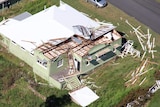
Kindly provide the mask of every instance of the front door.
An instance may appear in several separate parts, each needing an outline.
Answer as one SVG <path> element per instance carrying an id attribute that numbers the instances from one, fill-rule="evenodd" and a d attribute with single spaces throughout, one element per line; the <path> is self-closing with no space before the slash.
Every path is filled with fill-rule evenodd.
<path id="1" fill-rule="evenodd" d="M 79 71 L 80 71 L 80 63 L 76 58 L 74 61 L 76 70 Z"/>

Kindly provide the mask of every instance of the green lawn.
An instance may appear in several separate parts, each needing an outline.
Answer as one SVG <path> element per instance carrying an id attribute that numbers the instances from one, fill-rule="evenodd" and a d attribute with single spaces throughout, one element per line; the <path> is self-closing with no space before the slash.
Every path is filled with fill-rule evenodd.
<path id="1" fill-rule="evenodd" d="M 113 60 L 108 63 L 103 65 L 99 67 L 89 75 L 91 79 L 99 88 L 91 88 L 101 97 L 96 101 L 88 107 L 113 107 L 121 104 L 121 102 L 125 100 L 130 101 L 132 96 L 126 99 L 127 94 L 133 93 L 140 89 L 147 89 L 155 83 L 154 73 L 160 69 L 160 66 L 153 64 L 147 64 L 147 68 L 153 67 L 154 69 L 142 76 L 137 80 L 136 84 L 129 87 L 125 87 L 124 83 L 130 78 L 125 78 L 129 73 L 137 68 L 141 63 L 139 58 L 134 58 L 129 56 L 125 58 L 118 58 L 117 60 Z M 9 72 L 5 72 L 7 67 L 11 64 L 13 67 L 12 72 L 18 72 L 21 61 L 5 51 L 0 53 L 0 66 L 4 67 L 0 72 L 6 73 L 7 75 L 3 75 L 3 79 L 1 79 L 0 84 L 1 85 L 7 84 L 7 92 L 2 89 L 0 91 L 0 102 L 2 102 L 0 106 L 13 106 L 34 107 L 39 107 L 49 106 L 52 99 L 57 102 L 51 102 L 59 107 L 79 107 L 75 104 L 68 98 L 66 90 L 58 90 L 54 88 L 50 88 L 49 86 L 37 85 L 39 86 L 33 86 L 38 92 L 47 97 L 48 100 L 45 102 L 41 99 L 33 94 L 27 87 L 28 84 L 24 78 L 25 77 L 17 77 L 11 85 L 8 78 L 14 76 L 12 73 L 12 76 Z M 85 0 L 65 0 L 65 2 L 82 12 L 87 13 L 90 17 L 94 19 L 96 18 L 102 21 L 110 22 L 117 26 L 116 30 L 126 33 L 128 36 L 125 38 L 134 40 L 136 49 L 142 50 L 138 41 L 135 35 L 130 33 L 131 29 L 125 22 L 126 19 L 136 27 L 141 26 L 142 31 L 147 32 L 147 27 L 142 24 L 118 9 L 110 4 L 104 8 L 97 8 L 94 6 L 85 2 Z M 58 0 L 22 0 L 22 2 L 19 2 L 0 15 L 7 18 L 12 17 L 25 11 L 31 12 L 33 14 L 43 9 L 44 5 L 49 6 L 54 4 L 58 4 Z M 32 69 L 26 65 L 20 68 L 23 72 L 31 78 L 33 78 Z M 149 59 L 153 62 L 160 63 L 159 59 L 160 57 L 159 55 L 160 45 L 156 42 L 156 49 L 158 51 L 155 55 L 155 59 Z M 153 98 L 149 104 L 153 107 L 152 105 L 159 104 L 153 101 L 159 101 L 158 97 L 159 93 L 158 91 Z M 158 41 L 160 40 L 160 36 L 151 30 L 152 36 L 156 37 L 156 41 Z M 142 86 L 139 86 L 139 82 L 140 83 L 145 76 L 146 80 Z M 152 57 L 148 53 L 146 57 Z M 42 79 L 38 79 L 39 81 L 44 82 Z M 20 98 L 15 98 L 17 94 Z M 1 65 L 3 64 L 10 64 L 8 65 Z M 1 19 L 2 21 L 2 17 L 0 17 Z"/>
<path id="2" fill-rule="evenodd" d="M 160 90 L 158 90 L 153 96 L 148 106 L 149 107 L 159 107 L 160 103 L 159 97 L 160 95 Z"/>
<path id="3" fill-rule="evenodd" d="M 155 0 L 158 2 L 160 2 L 160 0 Z"/>

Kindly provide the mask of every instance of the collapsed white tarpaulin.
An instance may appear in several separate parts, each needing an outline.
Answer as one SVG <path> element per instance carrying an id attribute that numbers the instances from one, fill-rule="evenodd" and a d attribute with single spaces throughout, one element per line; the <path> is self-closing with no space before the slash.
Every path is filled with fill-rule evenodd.
<path id="1" fill-rule="evenodd" d="M 83 107 L 87 106 L 98 99 L 100 97 L 96 95 L 91 89 L 86 86 L 78 90 L 74 91 L 70 93 L 69 94 L 75 103 L 76 103 L 82 106 Z"/>

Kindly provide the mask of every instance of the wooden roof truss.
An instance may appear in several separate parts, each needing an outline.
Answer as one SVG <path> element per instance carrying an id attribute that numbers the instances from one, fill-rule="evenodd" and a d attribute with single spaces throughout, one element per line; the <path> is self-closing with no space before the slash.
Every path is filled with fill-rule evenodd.
<path id="1" fill-rule="evenodd" d="M 104 36 L 107 32 L 111 31 L 114 27 L 110 28 L 107 27 L 107 26 L 103 26 L 95 30 L 93 35 L 96 36 L 95 39 L 90 40 L 86 39 L 83 38 L 83 37 L 76 35 L 72 36 L 74 37 L 74 39 L 76 38 L 80 41 L 82 42 L 80 43 L 79 43 L 76 41 L 72 40 L 73 38 L 72 37 L 70 38 L 62 38 L 52 39 L 42 45 L 38 47 L 37 47 L 44 55 L 50 59 L 52 59 L 58 57 L 60 55 L 68 52 L 71 51 L 83 57 L 83 56 L 87 55 L 90 49 L 96 45 L 103 44 L 108 44 L 113 41 Z M 117 36 L 119 36 L 118 34 Z M 115 47 L 117 47 L 116 45 Z"/>

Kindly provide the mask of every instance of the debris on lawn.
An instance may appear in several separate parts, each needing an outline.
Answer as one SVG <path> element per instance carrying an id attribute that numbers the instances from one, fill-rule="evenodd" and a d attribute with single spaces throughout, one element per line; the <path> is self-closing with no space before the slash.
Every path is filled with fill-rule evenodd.
<path id="1" fill-rule="evenodd" d="M 128 78 L 130 74 L 131 78 L 130 80 L 129 78 L 129 80 L 125 82 L 125 86 L 127 87 L 131 85 L 135 84 L 135 83 L 140 76 L 148 72 L 149 70 L 150 72 L 153 68 L 154 67 L 147 69 L 146 70 L 146 66 L 148 62 L 148 57 L 146 60 L 141 63 L 140 67 L 139 67 L 135 70 L 129 73 L 126 77 L 127 78 Z M 143 84 L 146 79 L 146 76 L 139 84 L 139 86 Z"/>
<path id="2" fill-rule="evenodd" d="M 154 93 L 159 89 L 160 89 L 160 80 L 156 80 L 156 82 L 150 89 L 149 87 L 148 93 L 147 91 L 144 95 L 140 95 L 139 97 L 132 101 L 126 104 L 126 107 L 143 107 L 144 106 L 148 99 L 150 99 L 151 95 Z"/>
<path id="3" fill-rule="evenodd" d="M 155 37 L 151 38 L 152 37 L 152 33 L 151 35 L 149 29 L 147 29 L 147 34 L 143 33 L 141 29 L 139 28 L 142 26 L 139 26 L 136 28 L 131 24 L 127 21 L 129 20 L 124 21 L 131 27 L 134 31 L 133 31 L 137 37 L 138 40 L 141 46 L 143 51 L 144 51 L 144 53 L 141 60 L 143 60 L 144 57 L 147 51 L 149 52 L 147 53 L 151 53 L 152 57 L 153 60 L 154 58 L 154 53 L 158 51 L 153 49 L 156 47 L 155 46 Z"/>
<path id="4" fill-rule="evenodd" d="M 160 90 L 160 80 L 156 80 L 156 83 L 149 89 L 149 93 L 155 93 L 159 88 Z"/>
<path id="5" fill-rule="evenodd" d="M 141 86 L 144 82 L 146 80 L 146 76 L 140 83 L 139 86 Z"/>
<path id="6" fill-rule="evenodd" d="M 123 51 L 122 52 L 120 56 L 121 57 L 123 58 L 129 54 L 133 56 L 134 57 L 140 57 L 140 51 L 136 50 L 136 48 L 135 50 L 133 46 L 134 42 L 132 40 L 128 40 L 122 47 Z M 125 49 L 123 49 L 123 48 L 124 48 Z"/>
<path id="7" fill-rule="evenodd" d="M 89 87 L 89 88 L 97 90 L 95 89 L 100 88 L 102 87 L 98 86 L 97 86 L 93 80 L 93 78 L 88 77 L 86 78 L 81 79 L 81 83 L 84 85 Z"/>

